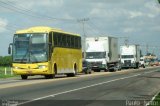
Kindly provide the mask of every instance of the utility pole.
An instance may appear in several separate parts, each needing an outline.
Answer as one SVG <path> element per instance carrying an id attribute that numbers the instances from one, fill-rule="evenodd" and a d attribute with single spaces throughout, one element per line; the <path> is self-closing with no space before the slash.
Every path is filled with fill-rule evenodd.
<path id="1" fill-rule="evenodd" d="M 128 46 L 129 41 L 127 36 L 124 42 L 125 45 Z"/>
<path id="2" fill-rule="evenodd" d="M 129 36 L 123 36 L 125 37 L 121 36 L 123 37 L 119 37 L 117 38 L 124 39 L 124 43 L 127 47 L 129 44 Z"/>
<path id="3" fill-rule="evenodd" d="M 79 21 L 82 25 L 83 31 L 83 36 L 82 40 L 84 43 L 82 44 L 83 50 L 83 54 L 85 60 L 86 57 L 86 46 L 85 48 L 86 42 L 86 37 L 85 28 L 85 24 L 88 20 L 89 22 L 89 18 L 84 18 L 82 19 L 78 19 L 78 23 Z"/>
<path id="4" fill-rule="evenodd" d="M 148 55 L 148 42 L 146 45 L 146 55 Z"/>

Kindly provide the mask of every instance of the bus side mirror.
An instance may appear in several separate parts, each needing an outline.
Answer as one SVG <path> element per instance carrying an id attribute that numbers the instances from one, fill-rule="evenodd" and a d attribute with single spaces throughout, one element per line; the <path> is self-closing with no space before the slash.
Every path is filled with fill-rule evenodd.
<path id="1" fill-rule="evenodd" d="M 10 43 L 8 49 L 8 54 L 11 54 L 11 47 L 12 43 Z"/>

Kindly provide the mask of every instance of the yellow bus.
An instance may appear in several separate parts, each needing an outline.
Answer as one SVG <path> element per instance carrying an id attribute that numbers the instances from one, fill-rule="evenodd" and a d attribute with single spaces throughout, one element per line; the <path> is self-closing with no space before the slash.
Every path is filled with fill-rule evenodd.
<path id="1" fill-rule="evenodd" d="M 46 27 L 36 26 L 38 27 L 32 27 L 28 29 L 20 30 L 15 32 L 13 39 L 13 43 L 10 44 L 8 50 L 9 54 L 11 54 L 11 45 L 12 47 L 12 52 L 13 64 L 12 62 L 13 72 L 18 75 L 21 75 L 22 80 L 23 79 L 27 79 L 29 75 L 30 76 L 35 75 L 44 75 L 46 79 L 52 78 L 57 74 L 65 74 L 69 77 L 74 77 L 77 73 L 82 71 L 82 56 L 81 39 L 80 35 L 71 33 L 65 32 L 63 30 Z"/>

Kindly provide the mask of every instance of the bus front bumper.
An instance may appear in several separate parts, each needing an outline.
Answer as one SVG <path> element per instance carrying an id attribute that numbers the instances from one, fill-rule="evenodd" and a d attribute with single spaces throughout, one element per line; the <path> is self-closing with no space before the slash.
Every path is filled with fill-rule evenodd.
<path id="1" fill-rule="evenodd" d="M 48 69 L 13 69 L 13 73 L 17 75 L 45 75 L 49 74 Z"/>

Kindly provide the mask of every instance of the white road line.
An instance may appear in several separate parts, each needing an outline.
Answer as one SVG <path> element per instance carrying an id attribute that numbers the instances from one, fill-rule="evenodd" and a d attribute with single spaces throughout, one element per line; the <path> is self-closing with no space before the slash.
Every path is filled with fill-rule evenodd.
<path id="1" fill-rule="evenodd" d="M 144 106 L 146 106 L 150 105 L 159 93 L 158 91 L 154 96 L 155 97 L 151 97 L 153 98 Z"/>
<path id="2" fill-rule="evenodd" d="M 158 71 L 160 69 L 158 69 L 154 71 L 144 72 L 146 74 Z"/>
<path id="3" fill-rule="evenodd" d="M 55 97 L 55 96 L 68 93 L 80 90 L 92 87 L 105 84 L 112 82 L 121 80 L 131 78 L 142 75 L 143 74 L 136 74 L 132 76 L 124 77 L 120 78 L 108 81 L 105 81 L 100 83 L 94 84 L 87 86 L 79 88 L 66 91 L 53 94 L 41 97 L 28 101 L 20 103 L 17 105 L 21 105 L 25 104 L 39 100 L 40 100 L 51 97 Z M 149 72 L 145 72 L 145 74 L 151 73 L 156 71 L 151 71 Z"/>
<path id="4" fill-rule="evenodd" d="M 136 75 L 125 77 L 112 80 L 99 83 L 90 85 L 88 86 L 83 87 L 79 88 L 66 91 L 57 93 L 55 94 L 45 96 L 38 98 L 28 101 L 20 103 L 17 105 L 21 105 L 32 102 L 43 99 L 50 97 L 55 97 L 55 96 L 63 94 L 72 92 L 80 90 L 87 88 L 88 88 L 100 85 L 105 84 L 116 81 L 130 78 L 135 77 L 140 75 L 142 74 L 136 74 Z"/>

